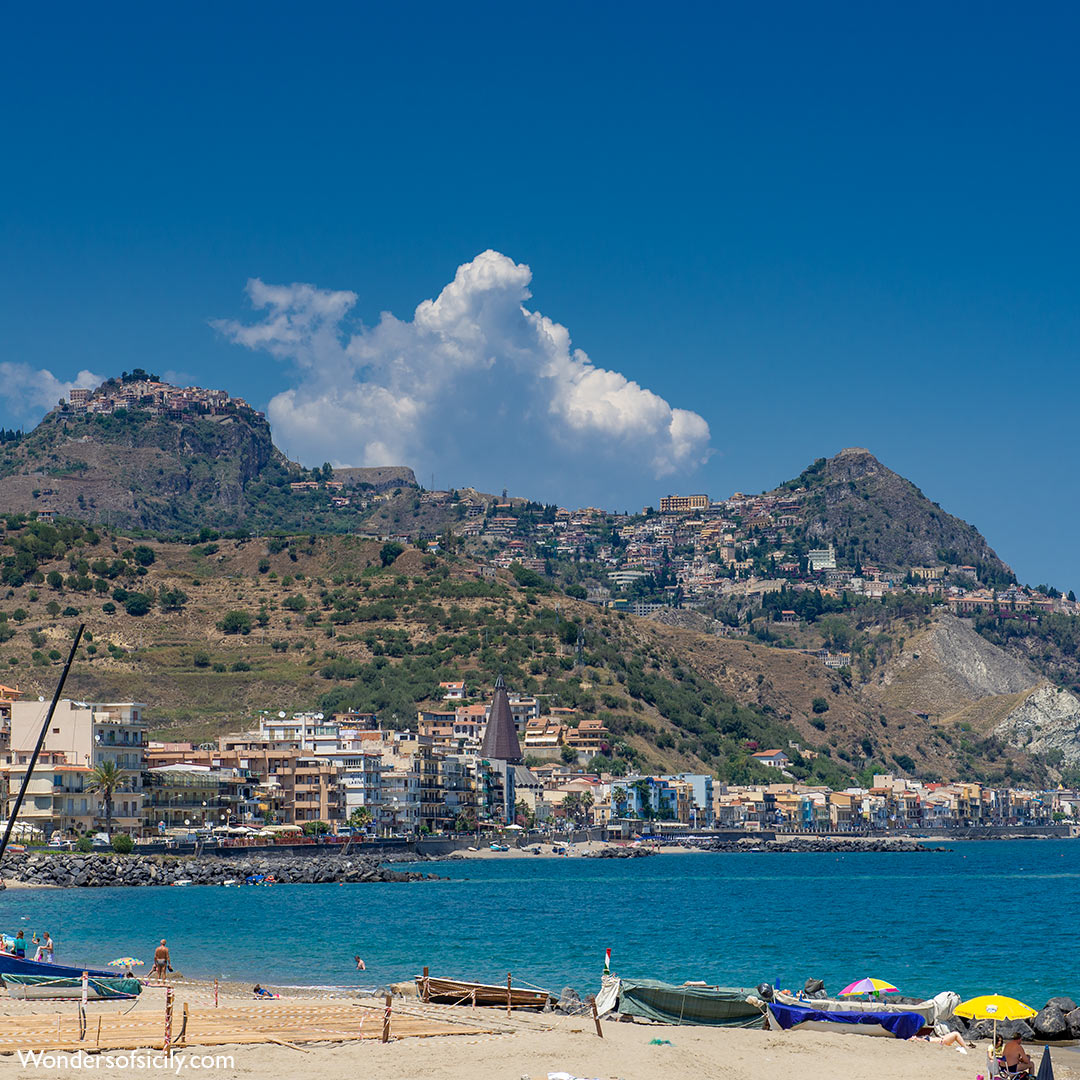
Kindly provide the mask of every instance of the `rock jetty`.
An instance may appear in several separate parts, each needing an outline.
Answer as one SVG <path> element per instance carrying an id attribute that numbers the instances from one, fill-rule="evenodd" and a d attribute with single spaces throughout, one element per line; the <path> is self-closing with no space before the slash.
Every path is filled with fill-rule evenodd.
<path id="1" fill-rule="evenodd" d="M 634 858 L 654 855 L 656 853 L 651 849 L 646 847 L 614 846 L 608 846 L 594 852 L 588 852 L 582 857 L 607 859 L 616 858 Z"/>
<path id="2" fill-rule="evenodd" d="M 242 883 L 249 876 L 273 876 L 275 883 L 402 882 L 423 880 L 434 876 L 385 868 L 375 859 L 363 857 L 317 856 L 254 856 L 236 859 L 102 854 L 73 853 L 35 853 L 25 857 L 6 857 L 0 870 L 4 879 L 34 885 L 65 887 L 87 887 L 173 885 L 181 881 L 202 885 L 220 885 L 229 879 Z"/>

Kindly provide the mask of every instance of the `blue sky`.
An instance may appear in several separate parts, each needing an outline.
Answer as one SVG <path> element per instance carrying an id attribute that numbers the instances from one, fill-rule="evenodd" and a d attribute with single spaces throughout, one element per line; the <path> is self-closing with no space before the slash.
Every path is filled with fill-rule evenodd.
<path id="1" fill-rule="evenodd" d="M 509 489 L 562 502 L 637 508 L 669 490 L 760 491 L 847 445 L 865 445 L 949 510 L 975 523 L 1024 580 L 1080 588 L 1077 481 L 1078 281 L 1076 7 L 1060 3 L 1025 11 L 1001 4 L 821 5 L 292 5 L 61 5 L 7 10 L 0 48 L 0 90 L 6 103 L 0 217 L 0 424 L 33 423 L 54 383 L 141 366 L 205 385 L 223 386 L 270 410 L 279 445 L 310 463 L 403 454 L 425 482 Z"/>

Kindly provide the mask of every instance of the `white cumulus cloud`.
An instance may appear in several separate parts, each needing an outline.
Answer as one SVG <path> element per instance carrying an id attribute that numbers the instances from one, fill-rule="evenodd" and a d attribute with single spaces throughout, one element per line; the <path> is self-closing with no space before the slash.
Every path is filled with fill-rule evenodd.
<path id="1" fill-rule="evenodd" d="M 272 285 L 253 279 L 246 288 L 252 305 L 264 313 L 255 324 L 221 319 L 212 324 L 229 339 L 248 348 L 264 350 L 294 365 L 297 385 L 271 399 L 268 410 L 277 443 L 308 464 L 328 460 L 337 465 L 413 464 L 425 483 L 433 470 L 440 485 L 504 487 L 545 497 L 569 493 L 598 498 L 628 491 L 643 472 L 654 478 L 690 473 L 709 457 L 709 424 L 697 413 L 677 407 L 614 370 L 596 367 L 585 352 L 572 346 L 568 328 L 527 307 L 531 270 L 490 249 L 462 266 L 436 299 L 420 302 L 410 322 L 384 312 L 375 326 L 354 325 L 351 313 L 358 299 L 353 292 L 324 290 L 308 284 Z"/>
<path id="2" fill-rule="evenodd" d="M 59 379 L 49 369 L 37 369 L 23 362 L 2 361 L 0 365 L 0 396 L 6 400 L 12 413 L 28 424 L 36 423 L 43 413 L 55 407 L 61 398 L 66 398 L 72 389 L 78 387 L 94 389 L 104 381 L 104 377 L 82 369 L 70 382 Z"/>

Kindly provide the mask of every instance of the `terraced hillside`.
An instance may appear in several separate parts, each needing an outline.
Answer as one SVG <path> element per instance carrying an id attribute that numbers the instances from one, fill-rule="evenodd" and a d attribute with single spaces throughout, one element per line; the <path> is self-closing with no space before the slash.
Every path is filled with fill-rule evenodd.
<path id="1" fill-rule="evenodd" d="M 251 725 L 260 709 L 377 709 L 384 722 L 404 727 L 414 722 L 416 706 L 439 707 L 438 681 L 463 678 L 483 696 L 501 672 L 511 687 L 603 719 L 612 736 L 600 768 L 707 769 L 731 781 L 766 774 L 748 758 L 753 749 L 796 744 L 818 755 L 794 756 L 796 776 L 837 784 L 887 768 L 947 777 L 957 770 L 946 733 L 892 705 L 867 704 L 844 679 L 797 653 L 679 630 L 579 603 L 527 575 L 482 578 L 475 564 L 456 556 L 439 557 L 353 537 L 296 537 L 265 540 L 214 540 L 193 544 L 138 542 L 73 523 L 50 525 L 9 516 L 0 539 L 0 577 L 7 588 L 0 615 L 0 663 L 8 667 L 7 681 L 34 695 L 50 692 L 74 625 L 84 620 L 89 630 L 67 689 L 79 698 L 146 701 L 158 722 L 157 735 L 198 739 Z"/>

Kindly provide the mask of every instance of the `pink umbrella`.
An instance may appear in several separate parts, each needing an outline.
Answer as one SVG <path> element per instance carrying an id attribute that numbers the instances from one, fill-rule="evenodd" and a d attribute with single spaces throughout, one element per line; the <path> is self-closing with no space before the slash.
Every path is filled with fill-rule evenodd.
<path id="1" fill-rule="evenodd" d="M 852 983 L 839 993 L 842 997 L 866 993 L 891 993 L 898 992 L 896 987 L 890 983 L 882 980 L 871 978 L 865 978 Z"/>

